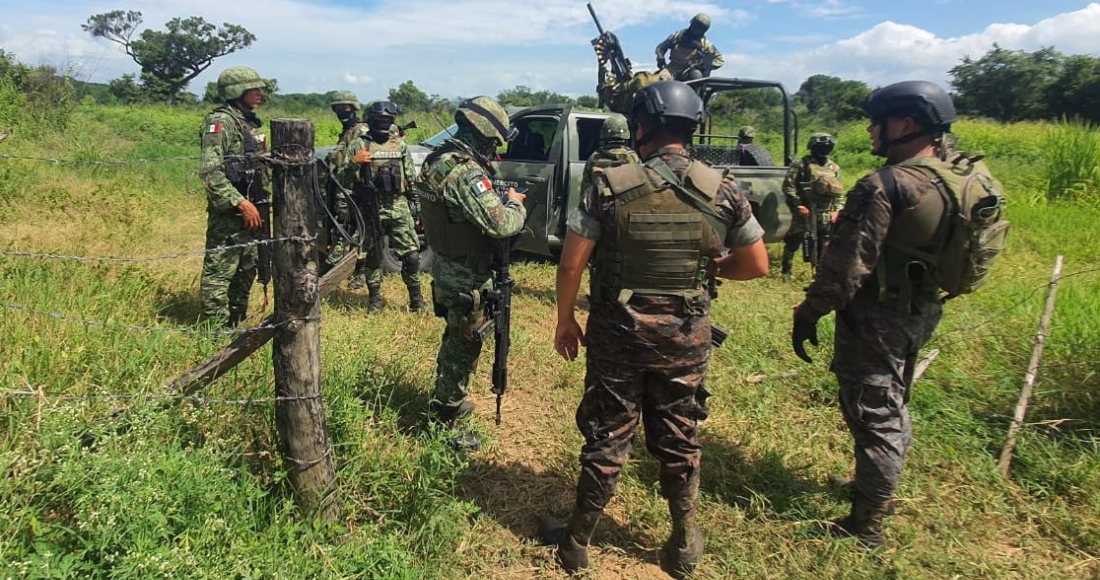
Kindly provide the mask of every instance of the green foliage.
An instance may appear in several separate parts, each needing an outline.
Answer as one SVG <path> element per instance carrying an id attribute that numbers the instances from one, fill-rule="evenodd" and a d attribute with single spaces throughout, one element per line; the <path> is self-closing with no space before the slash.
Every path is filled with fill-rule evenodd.
<path id="1" fill-rule="evenodd" d="M 200 17 L 174 18 L 165 24 L 166 31 L 143 30 L 137 39 L 131 39 L 142 23 L 141 12 L 117 10 L 91 16 L 81 28 L 94 37 L 100 37 L 121 45 L 127 54 L 142 68 L 141 79 L 145 92 L 154 98 L 162 98 L 169 105 L 176 101 L 178 95 L 193 79 L 209 67 L 214 60 L 251 45 L 257 38 L 242 26 L 227 23 L 219 28 Z"/>
<path id="2" fill-rule="evenodd" d="M 563 103 L 564 104 L 572 104 L 575 102 L 573 98 L 554 92 L 547 90 L 533 91 L 528 86 L 518 85 L 516 87 L 502 91 L 498 94 L 497 99 L 502 105 L 508 105 L 520 107 L 526 107 L 539 105 Z"/>
<path id="3" fill-rule="evenodd" d="M 810 77 L 801 84 L 796 94 L 797 100 L 806 106 L 808 112 L 825 124 L 836 124 L 863 118 L 863 107 L 870 93 L 870 88 L 861 81 L 846 80 L 826 75 L 818 74 Z"/>
<path id="4" fill-rule="evenodd" d="M 1043 148 L 1047 181 L 1046 196 L 1049 200 L 1074 200 L 1095 203 L 1100 202 L 1100 128 L 1085 122 L 1064 120 L 1046 130 Z"/>
<path id="5" fill-rule="evenodd" d="M 444 98 L 434 94 L 429 96 L 417 87 L 412 80 L 408 80 L 388 91 L 388 100 L 398 105 L 403 113 L 418 112 L 452 112 L 454 108 L 451 102 Z"/>

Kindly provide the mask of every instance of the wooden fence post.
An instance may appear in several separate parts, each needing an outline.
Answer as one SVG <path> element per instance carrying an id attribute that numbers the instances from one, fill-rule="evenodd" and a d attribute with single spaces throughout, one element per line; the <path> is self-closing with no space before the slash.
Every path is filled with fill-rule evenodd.
<path id="1" fill-rule="evenodd" d="M 328 435 L 320 381 L 320 302 L 316 240 L 317 230 L 317 207 L 314 191 L 314 126 L 305 119 L 276 119 L 271 122 L 272 158 L 274 166 L 273 219 L 275 239 L 297 237 L 307 241 L 284 241 L 273 244 L 272 253 L 276 328 L 272 348 L 277 398 L 275 412 L 281 451 L 289 471 L 289 479 L 303 511 L 331 521 L 338 518 L 339 503 L 334 486 L 335 474 L 331 442 Z"/>

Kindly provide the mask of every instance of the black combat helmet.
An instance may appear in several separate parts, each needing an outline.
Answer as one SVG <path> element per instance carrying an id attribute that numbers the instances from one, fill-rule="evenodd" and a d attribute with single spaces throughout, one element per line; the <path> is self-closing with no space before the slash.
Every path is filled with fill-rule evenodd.
<path id="1" fill-rule="evenodd" d="M 704 13 L 699 13 L 692 18 L 689 25 L 688 32 L 691 35 L 695 37 L 702 37 L 709 29 L 711 22 L 710 16 Z"/>
<path id="2" fill-rule="evenodd" d="M 634 122 L 646 126 L 672 126 L 683 127 L 688 124 L 693 132 L 705 119 L 704 106 L 702 100 L 691 87 L 682 82 L 673 80 L 655 82 L 636 93 L 631 110 Z"/>
<path id="3" fill-rule="evenodd" d="M 376 137 L 389 136 L 391 126 L 394 124 L 396 117 L 400 112 L 397 105 L 389 101 L 374 101 L 367 105 L 365 112 L 365 117 L 371 133 Z"/>
<path id="4" fill-rule="evenodd" d="M 864 107 L 866 114 L 873 120 L 911 116 L 925 125 L 927 129 L 945 132 L 949 131 L 950 125 L 956 121 L 956 111 L 950 96 L 937 84 L 927 81 L 904 81 L 876 89 L 871 93 Z"/>

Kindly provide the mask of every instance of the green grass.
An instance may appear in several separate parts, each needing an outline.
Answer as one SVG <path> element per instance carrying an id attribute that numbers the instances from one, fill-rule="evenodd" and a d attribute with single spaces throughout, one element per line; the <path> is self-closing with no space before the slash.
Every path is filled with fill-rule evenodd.
<path id="1" fill-rule="evenodd" d="M 474 379 L 475 427 L 489 438 L 482 452 L 456 456 L 424 421 L 442 323 L 436 318 L 406 313 L 400 279 L 388 276 L 383 287 L 390 307 L 380 315 L 366 315 L 364 294 L 340 290 L 323 306 L 322 378 L 342 511 L 339 523 L 325 526 L 303 518 L 295 507 L 276 441 L 269 346 L 200 393 L 205 402 L 166 405 L 163 385 L 222 346 L 226 338 L 196 333 L 199 256 L 119 264 L 0 256 L 0 454 L 0 578 L 563 578 L 546 551 L 531 540 L 537 515 L 569 511 L 581 440 L 571 418 L 581 392 L 583 363 L 565 363 L 552 352 L 554 265 L 536 262 L 517 263 L 510 388 L 500 429 L 492 425 L 488 351 Z M 826 369 L 832 342 L 826 338 L 807 366 L 789 351 L 790 312 L 810 274 L 800 265 L 793 284 L 775 277 L 722 285 L 713 318 L 731 334 L 724 348 L 714 351 L 708 378 L 712 415 L 705 428 L 702 519 L 707 541 L 699 578 L 1093 578 L 1100 573 L 1100 362 L 1100 261 L 1094 257 L 1100 213 L 1091 203 L 1046 202 L 1047 125 L 962 121 L 956 126 L 964 149 L 984 149 L 1007 191 L 1012 229 L 1007 250 L 986 289 L 948 303 L 943 324 L 929 345 L 942 353 L 915 389 L 912 407 L 916 440 L 899 492 L 899 513 L 886 524 L 892 548 L 875 556 L 813 534 L 815 523 L 845 513 L 845 497 L 827 481 L 851 468 L 851 442 L 837 410 L 835 381 Z M 0 159 L 0 249 L 65 255 L 151 257 L 197 250 L 203 241 L 205 201 L 195 175 L 198 160 L 116 165 L 79 165 Z M 66 119 L 66 133 L 18 131 L 0 153 L 91 161 L 197 156 L 197 129 L 205 110 L 80 106 Z M 655 577 L 656 550 L 669 532 L 666 508 L 656 489 L 657 466 L 639 442 L 593 545 L 597 578 Z M 1052 265 L 1057 253 L 1067 259 L 1055 316 L 1010 481 L 998 476 L 996 461 L 1023 378 Z M 840 128 L 836 157 L 849 184 L 876 165 L 863 123 Z M 316 112 L 318 144 L 334 143 L 339 126 L 328 110 Z M 831 318 L 821 322 L 823 338 L 832 330 Z"/>

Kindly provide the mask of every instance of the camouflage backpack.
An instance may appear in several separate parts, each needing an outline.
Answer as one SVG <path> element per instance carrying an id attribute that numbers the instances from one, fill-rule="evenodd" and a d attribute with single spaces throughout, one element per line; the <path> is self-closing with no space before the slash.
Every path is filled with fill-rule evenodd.
<path id="1" fill-rule="evenodd" d="M 983 153 L 954 152 L 947 160 L 929 157 L 904 162 L 905 166 L 918 167 L 932 173 L 936 184 L 944 200 L 944 215 L 941 220 L 940 233 L 930 249 L 922 250 L 890 240 L 889 245 L 905 254 L 918 258 L 928 265 L 932 278 L 949 297 L 971 293 L 985 283 L 998 256 L 1004 248 L 1010 222 L 1004 219 L 1005 201 L 1000 182 L 993 176 L 982 161 Z M 897 185 L 891 169 L 881 172 L 884 185 L 893 203 L 897 196 Z"/>
<path id="2" fill-rule="evenodd" d="M 839 167 L 831 162 L 827 162 L 823 165 L 807 161 L 803 165 L 803 186 L 805 191 L 818 198 L 837 199 L 845 193 L 839 174 Z"/>

